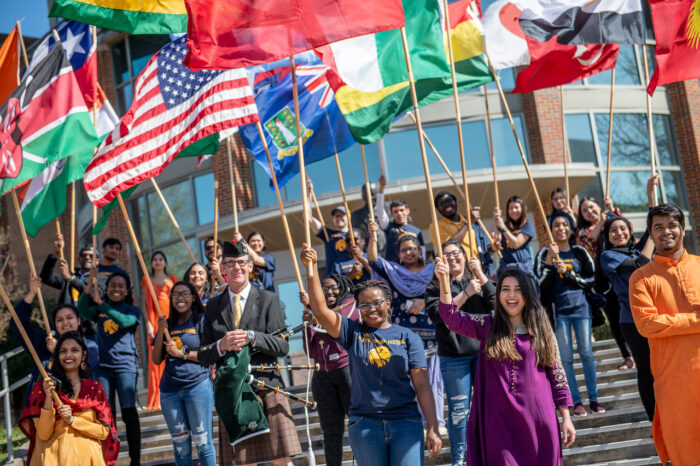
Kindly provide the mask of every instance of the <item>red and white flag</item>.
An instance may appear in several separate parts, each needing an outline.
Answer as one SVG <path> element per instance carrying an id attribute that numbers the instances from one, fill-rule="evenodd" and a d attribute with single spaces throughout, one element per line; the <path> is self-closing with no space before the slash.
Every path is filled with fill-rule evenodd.
<path id="1" fill-rule="evenodd" d="M 186 37 L 182 37 L 165 46 L 151 59 L 137 79 L 133 103 L 130 109 L 107 139 L 89 165 L 84 177 L 84 185 L 90 200 L 99 207 L 106 205 L 121 192 L 143 181 L 159 175 L 181 150 L 198 140 L 226 129 L 259 121 L 257 109 L 244 69 L 224 71 L 204 71 L 192 72 L 181 63 L 187 52 L 185 44 Z"/>

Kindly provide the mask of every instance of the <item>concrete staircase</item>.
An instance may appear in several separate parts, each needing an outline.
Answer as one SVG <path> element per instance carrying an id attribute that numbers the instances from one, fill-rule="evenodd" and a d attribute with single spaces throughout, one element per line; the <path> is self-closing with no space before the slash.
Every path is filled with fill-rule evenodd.
<path id="1" fill-rule="evenodd" d="M 577 435 L 575 445 L 564 452 L 565 465 L 614 465 L 635 466 L 659 464 L 651 436 L 651 424 L 647 419 L 637 392 L 636 379 L 636 369 L 621 371 L 616 370 L 622 360 L 614 341 L 607 340 L 594 343 L 593 348 L 597 363 L 599 400 L 608 412 L 574 419 Z M 172 465 L 172 444 L 164 419 L 159 411 L 145 412 L 141 414 L 142 442 L 142 465 Z M 303 407 L 300 403 L 291 403 L 299 437 L 304 454 L 293 459 L 294 466 L 308 466 L 306 453 L 308 446 Z M 322 434 L 316 411 L 310 411 L 310 435 L 317 466 L 325 463 L 322 442 Z M 443 438 L 443 449 L 434 457 L 425 460 L 428 465 L 450 465 L 449 442 L 446 434 Z M 129 465 L 129 460 L 123 422 L 119 416 L 117 426 L 122 444 L 118 465 Z M 582 366 L 576 353 L 575 366 L 579 388 L 586 403 L 587 398 Z M 344 464 L 352 465 L 352 455 L 346 431 L 344 442 Z M 214 413 L 214 441 L 218 448 L 218 421 Z M 300 394 L 305 391 L 305 387 L 294 387 L 289 390 Z M 139 398 L 145 401 L 145 392 Z M 192 448 L 196 459 L 196 449 Z"/>

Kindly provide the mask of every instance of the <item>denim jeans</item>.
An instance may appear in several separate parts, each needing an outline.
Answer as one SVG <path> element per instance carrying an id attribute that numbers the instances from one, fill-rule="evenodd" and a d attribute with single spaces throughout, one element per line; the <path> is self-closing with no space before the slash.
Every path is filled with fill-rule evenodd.
<path id="1" fill-rule="evenodd" d="M 466 438 L 467 418 L 476 371 L 478 359 L 478 353 L 473 355 L 457 357 L 440 356 L 440 364 L 448 405 L 448 421 L 447 425 L 452 465 L 463 465 L 465 461 L 466 449 Z"/>
<path id="2" fill-rule="evenodd" d="M 351 416 L 348 425 L 350 444 L 358 466 L 415 466 L 424 464 L 424 433 L 421 417 L 390 420 L 371 418 L 359 416 Z"/>
<path id="3" fill-rule="evenodd" d="M 121 409 L 128 408 L 132 408 L 136 406 L 136 396 L 137 372 L 114 372 L 108 369 L 102 369 L 98 367 L 94 373 L 94 379 L 102 384 L 108 397 L 113 412 L 116 419 L 115 391 L 118 396 Z"/>
<path id="4" fill-rule="evenodd" d="M 216 466 L 216 452 L 213 444 L 212 433 L 212 415 L 214 404 L 212 382 L 208 378 L 191 388 L 176 392 L 161 392 L 160 399 L 163 414 L 172 438 L 175 462 L 176 466 L 192 466 L 192 443 L 195 444 L 201 466 Z"/>
<path id="5" fill-rule="evenodd" d="M 591 343 L 591 326 L 592 320 L 588 318 L 570 318 L 562 316 L 557 316 L 555 334 L 567 380 L 574 404 L 581 403 L 581 397 L 576 380 L 573 361 L 572 327 L 576 335 L 578 351 L 582 363 L 589 402 L 598 401 L 596 366 Z"/>

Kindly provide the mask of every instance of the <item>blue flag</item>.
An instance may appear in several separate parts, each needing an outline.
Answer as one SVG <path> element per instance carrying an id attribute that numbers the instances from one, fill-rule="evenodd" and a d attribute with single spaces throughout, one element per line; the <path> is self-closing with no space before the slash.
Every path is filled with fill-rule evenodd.
<path id="1" fill-rule="evenodd" d="M 312 51 L 295 56 L 301 127 L 303 138 L 304 158 L 307 165 L 338 153 L 352 146 L 355 142 L 334 98 L 334 93 L 326 78 L 327 67 Z M 282 186 L 299 172 L 298 152 L 291 72 L 289 60 L 285 59 L 269 64 L 249 68 L 249 75 L 260 117 L 261 122 L 273 163 L 278 184 Z M 240 128 L 240 134 L 246 147 L 254 154 L 256 160 L 270 177 L 269 166 L 256 125 L 247 125 Z"/>

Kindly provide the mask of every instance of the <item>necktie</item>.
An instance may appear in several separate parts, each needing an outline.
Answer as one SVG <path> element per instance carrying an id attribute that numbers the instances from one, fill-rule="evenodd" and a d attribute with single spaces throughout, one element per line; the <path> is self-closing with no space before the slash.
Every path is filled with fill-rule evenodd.
<path id="1" fill-rule="evenodd" d="M 238 328 L 241 320 L 242 312 L 240 304 L 240 300 L 241 296 L 239 295 L 234 295 L 234 308 L 233 310 L 234 328 Z"/>

